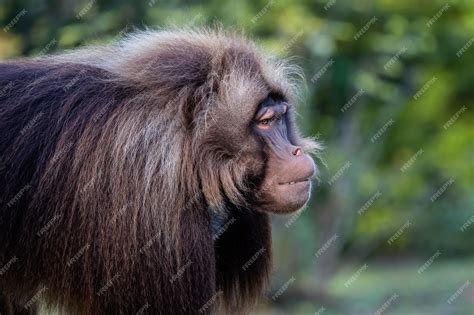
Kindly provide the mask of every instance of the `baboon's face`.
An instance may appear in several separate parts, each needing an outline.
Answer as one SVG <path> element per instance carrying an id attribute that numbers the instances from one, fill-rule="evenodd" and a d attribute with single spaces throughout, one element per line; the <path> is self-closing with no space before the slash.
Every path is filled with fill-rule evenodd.
<path id="1" fill-rule="evenodd" d="M 244 194 L 256 209 L 268 212 L 281 213 L 287 213 L 295 211 L 303 207 L 310 197 L 311 179 L 315 173 L 315 164 L 306 150 L 311 141 L 300 138 L 294 120 L 294 107 L 290 98 L 285 91 L 284 81 L 279 83 L 270 81 L 270 76 L 263 73 L 258 65 L 253 69 L 240 71 L 240 76 L 232 72 L 229 78 L 223 80 L 220 86 L 220 94 L 215 117 L 216 124 L 215 129 L 219 135 L 219 141 L 224 147 L 225 155 L 236 162 L 228 166 L 232 169 L 231 173 L 243 178 L 244 186 L 247 190 Z M 245 65 L 251 64 L 247 58 Z"/>
<path id="2" fill-rule="evenodd" d="M 311 179 L 315 173 L 315 165 L 311 157 L 298 145 L 290 139 L 291 131 L 290 112 L 289 114 L 290 106 L 285 100 L 269 96 L 259 105 L 252 124 L 252 129 L 256 137 L 262 139 L 262 149 L 266 158 L 264 179 L 260 188 L 260 194 L 262 197 L 262 210 L 272 212 L 283 213 L 295 211 L 301 208 L 309 199 L 311 187 Z"/>

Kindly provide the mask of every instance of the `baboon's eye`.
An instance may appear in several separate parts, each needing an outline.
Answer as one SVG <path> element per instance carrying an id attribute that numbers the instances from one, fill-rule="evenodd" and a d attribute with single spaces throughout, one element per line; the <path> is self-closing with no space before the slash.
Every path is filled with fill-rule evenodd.
<path id="1" fill-rule="evenodd" d="M 272 112 L 270 117 L 261 119 L 257 121 L 257 123 L 258 127 L 263 128 L 268 128 L 271 123 L 279 123 L 285 115 L 286 114 L 286 110 L 283 112 Z M 266 115 L 263 116 L 266 117 Z"/>
<path id="2" fill-rule="evenodd" d="M 274 119 L 276 114 L 274 110 L 271 108 L 266 108 L 264 112 L 260 115 L 259 116 L 257 122 L 257 126 L 260 128 L 267 128 Z"/>
<path id="3" fill-rule="evenodd" d="M 267 99 L 258 107 L 260 107 L 254 118 L 255 123 L 257 128 L 262 129 L 268 129 L 272 127 L 275 123 L 279 123 L 285 115 L 288 108 L 288 104 L 284 102 L 277 102 L 268 96 Z"/>
<path id="4" fill-rule="evenodd" d="M 259 125 L 263 125 L 264 126 L 269 124 L 270 123 L 270 119 L 263 119 L 264 120 L 260 120 L 258 123 Z"/>

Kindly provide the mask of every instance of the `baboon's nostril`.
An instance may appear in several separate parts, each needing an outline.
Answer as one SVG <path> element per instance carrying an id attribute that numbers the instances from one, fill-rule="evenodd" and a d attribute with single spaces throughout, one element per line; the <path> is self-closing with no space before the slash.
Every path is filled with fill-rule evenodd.
<path id="1" fill-rule="evenodd" d="M 293 151 L 292 153 L 294 156 L 298 156 L 302 155 L 302 151 L 300 147 L 296 147 Z"/>

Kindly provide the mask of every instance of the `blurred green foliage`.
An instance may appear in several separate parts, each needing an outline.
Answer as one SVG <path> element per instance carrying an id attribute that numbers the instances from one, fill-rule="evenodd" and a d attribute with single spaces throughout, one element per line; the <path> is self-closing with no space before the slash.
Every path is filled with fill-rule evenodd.
<path id="1" fill-rule="evenodd" d="M 1 0 L 0 5 L 0 59 L 24 56 L 36 56 L 90 44 L 108 43 L 133 30 L 177 26 L 220 26 L 243 31 L 269 52 L 291 60 L 303 68 L 307 79 L 302 91 L 299 117 L 305 134 L 318 138 L 326 147 L 320 165 L 320 184 L 315 187 L 312 203 L 295 216 L 275 218 L 275 275 L 272 282 L 274 290 L 294 275 L 297 280 L 289 289 L 297 299 L 326 302 L 325 294 L 347 294 L 336 310 L 345 305 L 354 313 L 364 313 L 367 305 L 383 304 L 381 287 L 399 281 L 397 288 L 402 291 L 413 286 L 404 286 L 410 279 L 409 272 L 379 271 L 359 282 L 360 291 L 342 290 L 338 279 L 345 273 L 339 268 L 355 268 L 369 261 L 383 261 L 388 268 L 396 261 L 410 260 L 416 269 L 439 250 L 442 254 L 438 261 L 453 262 L 452 268 L 459 269 L 455 262 L 473 255 L 474 224 L 468 224 L 474 213 L 474 116 L 472 103 L 474 95 L 474 46 L 474 1 L 392 0 L 355 1 L 319 0 L 165 1 L 79 0 Z M 474 270 L 471 259 L 456 274 L 457 283 L 447 282 L 442 297 L 432 288 L 436 283 L 420 282 L 418 290 L 446 300 L 466 279 L 474 280 Z M 295 313 L 308 314 L 316 312 L 319 304 L 311 302 L 309 308 L 304 303 L 290 308 Z M 337 239 L 319 258 L 314 254 L 335 234 Z M 433 270 L 431 275 L 442 283 L 451 276 L 447 266 L 440 277 Z M 352 303 L 372 290 L 376 301 Z M 388 241 L 408 222 L 407 226 L 393 242 Z M 447 306 L 439 314 L 458 314 Z M 401 309 L 400 314 L 419 313 Z M 438 309 L 431 305 L 431 314 L 437 314 Z M 304 290 L 321 294 L 304 295 Z M 420 312 L 430 313 L 428 306 Z M 279 305 L 277 300 L 268 305 Z"/>

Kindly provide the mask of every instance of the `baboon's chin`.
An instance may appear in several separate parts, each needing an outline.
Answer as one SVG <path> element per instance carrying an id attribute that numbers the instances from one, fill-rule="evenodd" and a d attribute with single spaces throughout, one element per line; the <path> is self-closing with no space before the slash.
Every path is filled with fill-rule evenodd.
<path id="1" fill-rule="evenodd" d="M 311 180 L 305 180 L 303 181 L 280 184 L 276 184 L 272 191 L 268 197 L 268 201 L 262 206 L 261 210 L 268 212 L 279 214 L 284 214 L 294 212 L 302 208 L 308 201 L 310 197 L 311 187 Z"/>

